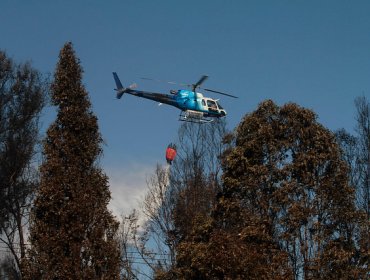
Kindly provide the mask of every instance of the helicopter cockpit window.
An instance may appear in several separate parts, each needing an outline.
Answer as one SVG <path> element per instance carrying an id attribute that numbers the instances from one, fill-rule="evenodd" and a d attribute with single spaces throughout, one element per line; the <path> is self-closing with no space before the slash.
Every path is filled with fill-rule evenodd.
<path id="1" fill-rule="evenodd" d="M 207 100 L 207 105 L 210 110 L 217 110 L 217 106 L 215 101 L 211 100 Z"/>
<path id="2" fill-rule="evenodd" d="M 202 100 L 202 105 L 205 106 L 206 106 L 205 100 L 203 98 Z"/>
<path id="3" fill-rule="evenodd" d="M 218 108 L 222 110 L 223 109 L 224 109 L 219 102 L 217 102 Z"/>

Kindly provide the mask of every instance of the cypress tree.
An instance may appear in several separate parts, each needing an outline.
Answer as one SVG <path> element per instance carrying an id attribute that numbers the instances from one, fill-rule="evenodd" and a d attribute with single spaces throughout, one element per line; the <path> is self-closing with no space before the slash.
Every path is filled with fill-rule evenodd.
<path id="1" fill-rule="evenodd" d="M 29 260 L 24 266 L 26 278 L 33 279 L 119 279 L 119 251 L 114 237 L 119 225 L 107 208 L 110 198 L 110 194 L 107 177 L 98 165 L 97 160 L 102 153 L 101 145 L 103 141 L 98 129 L 97 117 L 92 113 L 88 95 L 81 81 L 83 71 L 73 49 L 72 43 L 66 43 L 61 50 L 51 89 L 53 105 L 57 106 L 57 117 L 54 123 L 49 127 L 44 144 L 44 161 L 41 167 L 41 183 L 35 202 L 31 218 L 30 241 L 32 246 L 29 252 Z"/>

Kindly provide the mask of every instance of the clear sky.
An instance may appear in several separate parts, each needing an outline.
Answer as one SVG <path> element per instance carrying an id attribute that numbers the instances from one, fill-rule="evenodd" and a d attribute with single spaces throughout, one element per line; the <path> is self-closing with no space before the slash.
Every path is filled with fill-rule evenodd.
<path id="1" fill-rule="evenodd" d="M 203 86 L 239 96 L 237 100 L 222 96 L 220 101 L 228 112 L 227 120 L 229 129 L 235 128 L 245 114 L 252 111 L 265 99 L 272 99 L 279 105 L 289 102 L 295 102 L 316 112 L 320 123 L 332 130 L 343 128 L 352 131 L 355 125 L 354 97 L 364 95 L 370 98 L 370 0 L 280 0 L 188 0 L 184 1 L 166 0 L 123 0 L 119 1 L 79 0 L 0 0 L 0 48 L 17 62 L 31 61 L 33 66 L 42 72 L 53 74 L 60 50 L 66 41 L 72 41 L 84 71 L 83 81 L 90 96 L 105 143 L 101 164 L 111 181 L 113 200 L 113 208 L 117 211 L 128 210 L 143 192 L 146 179 L 152 172 L 156 163 L 165 164 L 164 154 L 167 144 L 175 139 L 179 125 L 177 109 L 165 105 L 159 106 L 154 102 L 126 95 L 120 100 L 115 99 L 112 71 L 116 71 L 124 84 L 138 83 L 138 89 L 168 93 L 169 89 L 178 89 L 172 85 L 141 80 L 140 76 L 182 83 L 195 83 L 203 73 L 211 76 Z M 42 117 L 45 129 L 52 119 L 52 109 Z"/>

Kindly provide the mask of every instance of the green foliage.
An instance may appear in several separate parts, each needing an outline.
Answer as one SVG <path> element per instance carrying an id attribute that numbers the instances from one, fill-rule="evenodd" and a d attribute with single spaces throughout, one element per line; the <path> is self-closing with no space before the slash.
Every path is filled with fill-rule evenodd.
<path id="1" fill-rule="evenodd" d="M 44 144 L 44 161 L 41 167 L 41 185 L 35 201 L 31 222 L 30 240 L 32 245 L 29 255 L 29 262 L 25 264 L 26 279 L 119 279 L 119 256 L 118 247 L 114 239 L 118 224 L 107 209 L 107 205 L 110 199 L 110 193 L 108 187 L 108 180 L 101 169 L 97 166 L 96 162 L 101 153 L 101 146 L 102 140 L 98 128 L 97 119 L 90 110 L 91 106 L 86 92 L 81 82 L 82 69 L 72 47 L 72 43 L 67 43 L 60 52 L 59 60 L 52 85 L 52 103 L 58 107 L 57 120 L 49 127 Z"/>

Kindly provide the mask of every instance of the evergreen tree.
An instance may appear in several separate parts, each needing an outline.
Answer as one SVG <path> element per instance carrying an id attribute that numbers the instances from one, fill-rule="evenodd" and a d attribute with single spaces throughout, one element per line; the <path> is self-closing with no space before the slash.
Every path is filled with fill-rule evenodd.
<path id="1" fill-rule="evenodd" d="M 26 279 L 119 279 L 119 251 L 114 238 L 118 225 L 111 213 L 107 209 L 107 205 L 110 199 L 110 192 L 108 188 L 108 179 L 96 162 L 102 151 L 101 147 L 102 139 L 98 129 L 97 118 L 93 115 L 88 95 L 81 82 L 82 70 L 71 43 L 66 43 L 60 52 L 59 59 L 51 88 L 53 104 L 58 107 L 58 113 L 55 122 L 49 127 L 44 145 L 44 162 L 41 167 L 41 183 L 35 202 L 31 219 L 30 240 L 32 247 L 29 253 L 29 260 L 24 266 Z"/>

